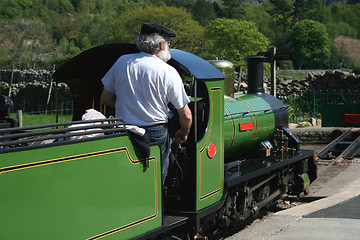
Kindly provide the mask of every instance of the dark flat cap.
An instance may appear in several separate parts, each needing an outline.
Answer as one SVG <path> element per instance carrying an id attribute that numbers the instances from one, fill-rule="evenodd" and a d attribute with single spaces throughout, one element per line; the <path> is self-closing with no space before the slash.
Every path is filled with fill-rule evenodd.
<path id="1" fill-rule="evenodd" d="M 144 23 L 141 28 L 141 30 L 140 34 L 144 35 L 148 35 L 156 33 L 163 36 L 168 37 L 176 37 L 176 34 L 170 30 L 161 25 L 157 23 Z"/>

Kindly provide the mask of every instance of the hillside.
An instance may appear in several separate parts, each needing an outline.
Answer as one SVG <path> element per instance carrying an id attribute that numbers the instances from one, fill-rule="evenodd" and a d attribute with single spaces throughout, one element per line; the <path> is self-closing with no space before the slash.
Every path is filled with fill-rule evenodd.
<path id="1" fill-rule="evenodd" d="M 342 53 L 342 55 L 343 55 L 347 56 L 348 60 L 354 64 L 359 63 L 360 61 L 360 40 L 347 37 L 343 36 L 339 36 L 334 40 L 335 44 L 336 49 L 337 47 L 337 52 Z"/>

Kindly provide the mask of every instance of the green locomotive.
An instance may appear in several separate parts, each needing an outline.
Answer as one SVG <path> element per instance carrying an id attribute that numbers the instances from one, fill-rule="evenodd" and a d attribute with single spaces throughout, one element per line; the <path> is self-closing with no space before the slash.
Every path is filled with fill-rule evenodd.
<path id="1" fill-rule="evenodd" d="M 150 158 L 145 158 L 141 150 L 133 144 L 131 134 L 119 119 L 111 118 L 81 121 L 81 117 L 87 109 L 94 108 L 109 117 L 112 110 L 100 104 L 101 78 L 120 55 L 138 51 L 134 45 L 118 44 L 97 47 L 84 52 L 67 63 L 54 74 L 54 81 L 67 83 L 73 93 L 74 113 L 72 122 L 29 127 L 17 127 L 13 120 L 9 118 L 8 110 L 12 101 L 7 98 L 0 99 L 1 126 L 0 133 L 0 185 L 1 189 L 0 208 L 0 239 L 153 239 L 169 236 L 204 238 L 223 228 L 239 224 L 284 194 L 299 194 L 305 191 L 307 186 L 317 178 L 313 152 L 299 149 L 299 141 L 286 129 L 288 118 L 286 107 L 276 98 L 263 92 L 262 85 L 262 63 L 264 58 L 260 56 L 249 57 L 249 89 L 247 94 L 235 93 L 233 97 L 225 95 L 224 74 L 208 62 L 192 54 L 171 48 L 172 59 L 168 63 L 176 68 L 182 77 L 188 80 L 188 88 L 192 101 L 190 105 L 194 120 L 188 141 L 181 146 L 172 146 L 172 160 L 165 186 L 161 185 L 161 160 L 158 146 L 150 146 Z M 178 123 L 177 116 L 173 115 L 169 122 L 170 129 L 175 130 Z"/>

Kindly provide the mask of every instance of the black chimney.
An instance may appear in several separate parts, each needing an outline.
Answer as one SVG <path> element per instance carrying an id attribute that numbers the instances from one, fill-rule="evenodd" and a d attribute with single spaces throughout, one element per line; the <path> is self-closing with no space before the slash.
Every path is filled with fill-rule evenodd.
<path id="1" fill-rule="evenodd" d="M 247 57 L 248 67 L 248 89 L 247 93 L 257 94 L 261 95 L 264 91 L 263 84 L 263 63 L 266 58 L 267 57 L 256 55 L 252 55 L 254 56 L 249 56 Z"/>

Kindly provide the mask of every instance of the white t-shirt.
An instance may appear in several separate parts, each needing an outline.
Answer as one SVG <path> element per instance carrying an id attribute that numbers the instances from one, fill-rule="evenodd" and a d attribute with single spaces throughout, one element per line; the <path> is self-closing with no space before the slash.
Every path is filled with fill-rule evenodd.
<path id="1" fill-rule="evenodd" d="M 176 109 L 182 108 L 190 101 L 186 93 L 180 76 L 174 68 L 157 57 L 146 53 L 139 53 L 124 55 L 119 58 L 102 79 L 103 84 L 106 89 L 116 95 L 115 113 L 115 117 L 120 118 L 127 124 L 132 124 L 140 126 L 147 126 L 167 122 L 169 112 L 168 103 L 172 103 Z"/>

